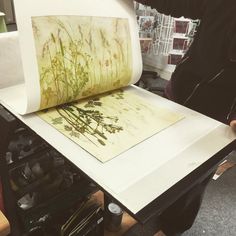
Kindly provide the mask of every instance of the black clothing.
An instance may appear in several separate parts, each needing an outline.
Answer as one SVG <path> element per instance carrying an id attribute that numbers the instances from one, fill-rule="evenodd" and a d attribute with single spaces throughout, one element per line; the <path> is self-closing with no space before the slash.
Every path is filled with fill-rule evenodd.
<path id="1" fill-rule="evenodd" d="M 167 235 L 165 236 L 172 236 L 179 235 L 185 231 L 191 228 L 192 225 L 197 215 L 202 202 L 203 196 L 207 185 L 211 179 L 214 174 L 215 173 L 212 173 L 203 181 L 199 183 L 194 186 L 185 194 L 181 197 L 175 202 L 165 211 L 161 214 L 160 218 L 162 231 Z"/>
<path id="2" fill-rule="evenodd" d="M 147 0 L 146 3 L 157 9 L 158 12 L 175 17 L 183 17 L 194 19 L 199 19 L 201 23 L 196 34 L 193 42 L 185 56 L 176 68 L 167 87 L 166 94 L 172 100 L 220 121 L 228 124 L 232 119 L 236 119 L 236 13 L 236 4 L 235 0 Z M 168 236 L 183 232 L 192 226 L 199 209 L 206 185 L 211 180 L 211 175 L 206 180 L 196 186 L 167 209 L 161 216 L 163 232 Z"/>
<path id="3" fill-rule="evenodd" d="M 168 87 L 171 91 L 172 96 L 171 99 L 190 108 L 200 112 L 206 115 L 221 121 L 227 123 L 234 117 L 236 120 L 236 41 L 236 4 L 235 0 L 157 0 L 155 1 L 150 1 L 152 6 L 156 8 L 159 12 L 176 17 L 183 16 L 187 18 L 200 19 L 201 23 L 194 40 L 186 55 L 176 68 L 172 76 L 171 81 Z"/>

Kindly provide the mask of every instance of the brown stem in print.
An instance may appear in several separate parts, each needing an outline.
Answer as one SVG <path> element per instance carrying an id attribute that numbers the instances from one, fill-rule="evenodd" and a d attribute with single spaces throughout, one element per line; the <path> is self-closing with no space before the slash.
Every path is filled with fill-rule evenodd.
<path id="1" fill-rule="evenodd" d="M 71 118 L 70 116 L 68 117 L 65 115 L 63 113 L 64 110 L 60 108 L 58 108 L 56 109 L 59 115 L 72 127 L 80 134 L 90 141 L 92 143 L 95 145 L 97 145 L 90 139 L 85 134 L 85 132 L 81 132 L 81 131 L 84 127 L 86 130 L 86 127 L 84 126 L 78 126 L 77 122 L 73 122 L 70 118 Z"/>
<path id="2" fill-rule="evenodd" d="M 53 67 L 53 61 L 49 46 L 48 45 L 49 58 L 50 56 L 51 69 L 53 77 L 53 79 L 56 89 L 57 87 L 57 91 L 60 95 L 60 91 L 58 83 L 56 74 L 54 68 L 53 70 L 54 65 Z M 57 96 L 57 105 L 59 102 L 59 96 Z"/>
<path id="3" fill-rule="evenodd" d="M 60 50 L 62 56 L 62 60 L 64 72 L 64 79 L 66 86 L 66 100 L 68 100 L 69 94 L 69 86 L 67 73 L 67 69 L 65 63 L 65 55 L 63 45 L 61 38 L 59 38 Z"/>
<path id="4" fill-rule="evenodd" d="M 108 139 L 104 132 L 105 131 L 111 134 L 124 130 L 120 126 L 113 124 L 118 122 L 118 117 L 113 117 L 102 115 L 104 114 L 97 110 L 87 109 L 83 109 L 78 107 L 74 104 L 70 105 L 63 105 L 58 108 L 57 109 L 58 114 L 66 121 L 71 128 L 79 134 L 83 135 L 85 137 L 95 145 L 91 138 L 95 138 L 99 144 L 104 146 L 107 139 Z M 90 107 L 101 106 L 101 102 L 90 100 L 86 105 Z"/>

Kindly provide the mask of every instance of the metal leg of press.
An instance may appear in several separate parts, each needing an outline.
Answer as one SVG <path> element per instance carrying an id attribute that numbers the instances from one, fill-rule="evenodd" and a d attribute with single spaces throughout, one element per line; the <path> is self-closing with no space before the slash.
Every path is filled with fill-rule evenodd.
<path id="1" fill-rule="evenodd" d="M 15 205 L 15 200 L 11 190 L 9 179 L 8 171 L 5 156 L 7 151 L 8 145 L 16 128 L 19 124 L 17 119 L 2 106 L 0 104 L 0 128 L 1 132 L 0 143 L 0 175 L 2 183 L 3 188 L 3 192 L 4 206 L 6 213 L 6 215 L 10 223 L 11 229 L 11 236 L 16 236 L 21 235 L 20 231 L 19 230 L 19 224 L 17 218 L 16 210 Z"/>

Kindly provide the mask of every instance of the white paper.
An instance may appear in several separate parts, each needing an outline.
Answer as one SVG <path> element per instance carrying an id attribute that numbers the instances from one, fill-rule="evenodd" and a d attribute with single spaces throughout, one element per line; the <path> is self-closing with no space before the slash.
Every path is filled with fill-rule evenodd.
<path id="1" fill-rule="evenodd" d="M 18 32 L 11 32 L 7 33 L 1 33 L 0 36 L 0 89 L 21 83 L 23 83 L 24 80 L 23 71 L 20 53 L 19 43 L 18 36 Z"/>
<path id="2" fill-rule="evenodd" d="M 135 83 L 140 77 L 142 69 L 142 65 L 139 40 L 138 37 L 138 29 L 132 0 L 127 1 L 119 0 L 89 0 L 85 1 L 81 0 L 42 0 L 38 1 L 24 0 L 15 0 L 15 9 L 19 34 L 19 39 L 24 75 L 24 86 L 20 86 L 9 88 L 4 88 L 0 90 L 0 100 L 12 107 L 15 110 L 21 114 L 30 113 L 39 110 L 41 97 L 40 92 L 40 81 L 36 55 L 36 51 L 32 25 L 32 17 L 49 16 L 83 16 L 106 17 L 111 17 L 128 19 L 130 31 L 132 50 L 132 65 L 133 63 L 132 77 L 130 83 Z M 26 93 L 20 97 L 16 97 L 16 94 L 23 94 L 21 93 Z M 25 86 L 25 91 L 17 91 L 20 89 Z M 6 98 L 6 92 L 8 95 Z"/>

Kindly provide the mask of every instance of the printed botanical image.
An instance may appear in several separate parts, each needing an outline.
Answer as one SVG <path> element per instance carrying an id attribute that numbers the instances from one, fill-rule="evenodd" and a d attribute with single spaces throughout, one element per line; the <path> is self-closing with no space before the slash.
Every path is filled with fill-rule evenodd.
<path id="1" fill-rule="evenodd" d="M 103 162 L 107 161 L 111 159 L 132 147 L 183 118 L 181 114 L 174 113 L 166 109 L 149 104 L 145 99 L 138 96 L 128 90 L 116 90 L 116 91 L 108 93 L 91 98 L 87 98 L 81 101 L 68 104 L 42 111 L 38 113 L 40 117 L 66 136 L 75 142 L 98 159 Z"/>
<path id="2" fill-rule="evenodd" d="M 40 77 L 41 99 L 40 109 L 46 108 L 72 101 L 92 95 L 119 88 L 128 85 L 131 79 L 132 73 L 132 56 L 130 32 L 128 19 L 104 17 L 76 16 L 41 16 L 39 17 L 32 17 L 32 24 L 36 51 L 37 55 L 38 69 Z"/>

